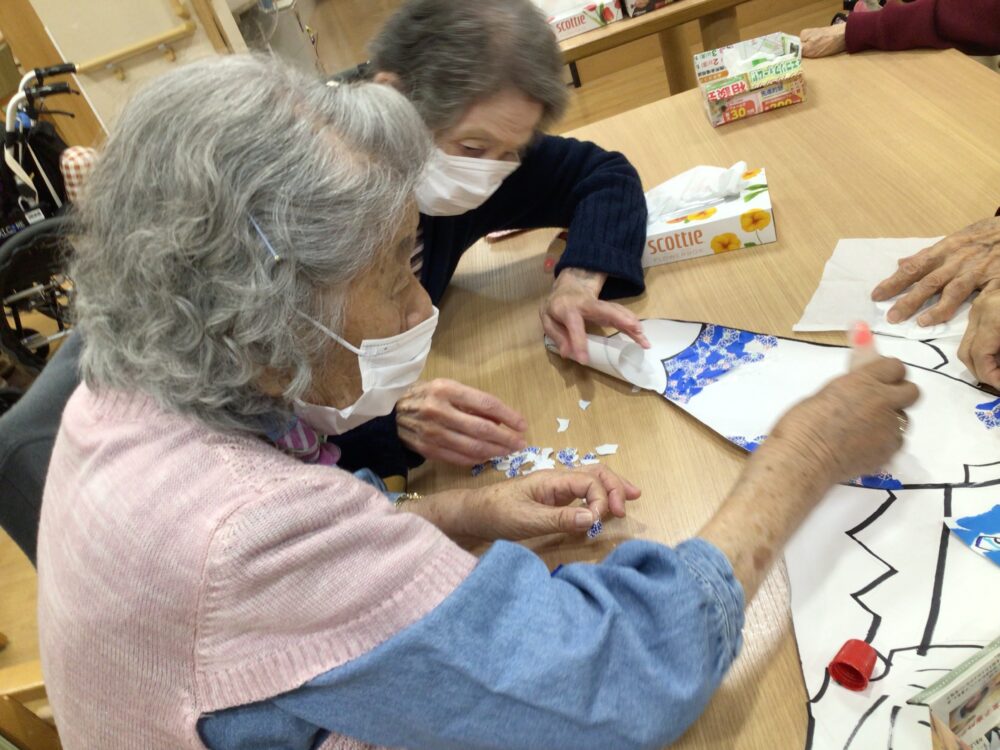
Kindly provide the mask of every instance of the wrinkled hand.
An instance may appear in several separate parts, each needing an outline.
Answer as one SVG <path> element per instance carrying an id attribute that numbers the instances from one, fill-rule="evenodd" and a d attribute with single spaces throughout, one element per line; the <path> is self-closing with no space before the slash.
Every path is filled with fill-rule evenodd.
<path id="1" fill-rule="evenodd" d="M 586 331 L 586 322 L 613 327 L 627 335 L 644 348 L 649 348 L 649 343 L 642 331 L 641 323 L 636 315 L 620 304 L 600 300 L 598 297 L 607 275 L 576 268 L 566 268 L 558 276 L 549 295 L 542 305 L 540 315 L 544 333 L 554 341 L 562 357 L 574 359 L 582 364 L 588 363 Z"/>
<path id="2" fill-rule="evenodd" d="M 975 291 L 985 289 L 991 285 L 1000 285 L 1000 217 L 992 217 L 968 226 L 911 256 L 900 259 L 898 271 L 878 284 L 872 292 L 872 300 L 880 301 L 889 299 L 909 288 L 908 292 L 897 301 L 886 315 L 889 322 L 896 323 L 907 319 L 923 306 L 926 301 L 936 294 L 941 293 L 941 299 L 917 318 L 918 325 L 929 326 L 949 321 L 960 305 Z"/>
<path id="3" fill-rule="evenodd" d="M 525 418 L 492 395 L 448 379 L 437 379 L 427 382 L 418 382 L 407 391 L 397 404 L 397 431 L 404 444 L 428 459 L 468 466 L 525 448 L 524 432 L 528 426 Z"/>
<path id="4" fill-rule="evenodd" d="M 959 358 L 979 381 L 995 388 L 1000 389 L 1000 314 L 1000 290 L 990 290 L 980 295 L 973 304 L 970 313 L 969 323 L 958 351 Z"/>
<path id="5" fill-rule="evenodd" d="M 641 493 L 638 488 L 606 467 L 589 466 L 571 470 L 564 469 L 539 472 L 469 492 L 463 504 L 455 526 L 459 536 L 482 540 L 508 539 L 519 540 L 555 533 L 583 534 L 596 522 L 608 516 L 624 517 L 626 501 L 636 500 Z M 586 505 L 569 507 L 576 499 L 585 499 Z"/>
<path id="6" fill-rule="evenodd" d="M 791 409 L 778 423 L 761 448 L 790 450 L 791 460 L 800 472 L 816 472 L 821 481 L 831 484 L 873 472 L 883 467 L 902 444 L 906 419 L 902 410 L 917 401 L 919 392 L 916 386 L 905 379 L 905 367 L 898 359 L 879 358 L 832 381 L 817 393 Z"/>
<path id="7" fill-rule="evenodd" d="M 802 53 L 803 57 L 816 58 L 838 54 L 846 51 L 845 35 L 846 31 L 846 23 L 839 23 L 828 27 L 802 29 L 800 36 Z"/>

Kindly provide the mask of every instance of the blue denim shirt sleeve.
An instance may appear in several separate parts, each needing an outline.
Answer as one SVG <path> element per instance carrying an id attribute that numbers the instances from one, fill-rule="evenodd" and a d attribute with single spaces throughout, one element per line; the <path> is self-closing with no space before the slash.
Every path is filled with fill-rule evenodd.
<path id="1" fill-rule="evenodd" d="M 726 558 L 709 543 L 695 538 L 672 548 L 645 541 L 624 542 L 600 564 L 566 564 L 552 577 L 540 558 L 518 544 L 495 543 L 466 580 L 428 615 L 363 656 L 320 675 L 299 688 L 261 703 L 203 716 L 198 729 L 211 750 L 257 747 L 225 738 L 254 735 L 248 724 L 265 720 L 268 712 L 305 723 L 294 725 L 308 743 L 286 747 L 312 747 L 318 734 L 303 733 L 303 727 L 332 731 L 381 745 L 430 750 L 548 748 L 552 750 L 659 748 L 677 739 L 702 712 L 739 650 L 743 620 L 743 593 Z"/>

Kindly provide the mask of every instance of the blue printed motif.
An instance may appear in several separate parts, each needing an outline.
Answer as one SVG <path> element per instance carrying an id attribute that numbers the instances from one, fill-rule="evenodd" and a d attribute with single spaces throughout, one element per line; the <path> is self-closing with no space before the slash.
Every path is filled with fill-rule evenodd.
<path id="1" fill-rule="evenodd" d="M 881 472 L 874 475 L 861 476 L 851 480 L 850 484 L 867 488 L 890 490 L 903 488 L 902 482 L 886 472 Z"/>
<path id="2" fill-rule="evenodd" d="M 664 396 L 670 400 L 679 403 L 686 403 L 706 387 L 739 366 L 759 362 L 764 358 L 765 353 L 777 345 L 776 337 L 708 324 L 693 344 L 680 353 L 662 362 L 668 379 Z"/>
<path id="3" fill-rule="evenodd" d="M 954 521 L 954 525 L 949 521 L 952 532 L 975 552 L 1000 565 L 1000 505 L 996 505 L 991 510 L 979 515 L 959 518 Z"/>
<path id="4" fill-rule="evenodd" d="M 993 401 L 976 405 L 976 417 L 989 429 L 993 429 L 1000 426 L 1000 398 Z"/>
<path id="5" fill-rule="evenodd" d="M 587 533 L 587 537 L 591 539 L 596 537 L 601 534 L 603 530 L 603 526 L 602 522 L 598 519 L 590 528 Z"/>
<path id="6" fill-rule="evenodd" d="M 760 435 L 753 438 L 752 439 L 740 436 L 729 436 L 725 439 L 749 452 L 754 452 L 766 438 L 766 435 Z"/>

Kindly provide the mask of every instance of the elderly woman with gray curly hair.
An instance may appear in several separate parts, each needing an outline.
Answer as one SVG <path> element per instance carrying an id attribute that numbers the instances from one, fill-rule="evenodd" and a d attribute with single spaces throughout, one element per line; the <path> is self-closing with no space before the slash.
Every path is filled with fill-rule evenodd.
<path id="1" fill-rule="evenodd" d="M 631 311 L 609 299 L 640 294 L 644 289 L 641 258 L 646 229 L 646 205 L 639 176 L 625 157 L 587 142 L 541 134 L 563 114 L 568 97 L 559 47 L 541 12 L 528 0 L 493 2 L 457 2 L 453 0 L 407 0 L 370 43 L 371 59 L 359 76 L 396 87 L 413 103 L 433 137 L 436 147 L 415 196 L 421 213 L 412 265 L 435 305 L 439 304 L 463 252 L 485 235 L 496 230 L 569 227 L 566 248 L 554 269 L 555 281 L 541 308 L 542 329 L 556 342 L 562 355 L 586 361 L 585 323 L 616 327 L 646 346 L 640 321 Z M 393 418 L 374 423 L 356 434 L 338 435 L 334 425 L 314 425 L 343 448 L 342 462 L 349 467 L 367 458 L 373 443 L 386 447 L 378 470 L 384 476 L 403 474 L 423 457 L 467 466 L 525 447 L 526 418 L 497 397 L 448 379 L 416 384 L 401 400 Z"/>
<path id="2" fill-rule="evenodd" d="M 447 748 L 655 748 L 675 739 L 698 716 L 739 650 L 744 608 L 791 532 L 834 480 L 871 471 L 901 444 L 897 411 L 917 397 L 898 361 L 880 360 L 835 382 L 785 416 L 750 461 L 737 487 L 696 537 L 671 548 L 651 541 L 625 541 L 600 563 L 568 565 L 551 575 L 541 560 L 521 545 L 497 540 L 478 561 L 455 541 L 520 539 L 556 531 L 580 534 L 603 515 L 622 516 L 639 489 L 605 469 L 544 472 L 479 490 L 394 498 L 339 467 L 303 464 L 264 438 L 304 403 L 356 421 L 380 417 L 420 374 L 438 315 L 409 266 L 418 216 L 412 194 L 431 146 L 423 124 L 405 99 L 385 85 L 326 87 L 273 62 L 239 56 L 209 59 L 174 71 L 143 89 L 124 109 L 80 205 L 78 251 L 72 263 L 84 378 L 65 409 L 46 486 L 38 548 L 40 648 L 48 693 L 66 750 L 283 749 L 371 747 Z"/>

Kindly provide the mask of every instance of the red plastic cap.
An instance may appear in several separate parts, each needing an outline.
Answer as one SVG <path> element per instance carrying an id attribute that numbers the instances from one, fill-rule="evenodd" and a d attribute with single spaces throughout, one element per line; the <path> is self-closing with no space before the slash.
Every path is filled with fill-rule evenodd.
<path id="1" fill-rule="evenodd" d="M 861 691 L 867 687 L 877 659 L 877 653 L 867 642 L 855 639 L 851 639 L 845 642 L 828 667 L 831 677 L 842 686 L 853 691 Z"/>

